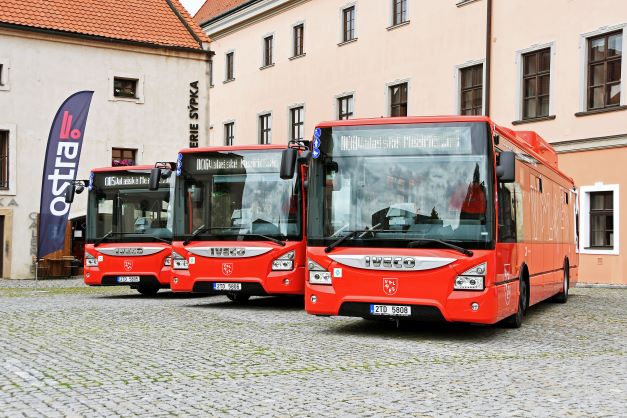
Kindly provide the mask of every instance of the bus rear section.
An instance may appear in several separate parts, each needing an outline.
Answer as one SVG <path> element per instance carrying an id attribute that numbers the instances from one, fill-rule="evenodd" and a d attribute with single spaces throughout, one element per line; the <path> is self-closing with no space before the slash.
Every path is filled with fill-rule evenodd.
<path id="1" fill-rule="evenodd" d="M 298 175 L 289 180 L 280 179 L 279 172 L 282 152 L 286 146 L 247 146 L 249 147 L 205 148 L 185 150 L 179 156 L 176 185 L 172 291 L 179 292 L 225 294 L 233 301 L 245 301 L 251 296 L 276 295 L 302 295 L 304 291 L 305 263 L 304 217 L 302 176 Z"/>
<path id="2" fill-rule="evenodd" d="M 318 315 L 339 315 L 374 318 L 425 320 L 492 324 L 502 320 L 514 327 L 519 327 L 529 305 L 551 297 L 563 298 L 576 278 L 576 257 L 572 230 L 574 213 L 573 182 L 547 163 L 531 146 L 515 135 L 508 141 L 504 131 L 500 144 L 495 146 L 494 125 L 485 117 L 441 117 L 338 121 L 320 125 L 316 133 L 321 152 L 310 163 L 308 195 L 308 266 L 305 301 L 307 313 Z M 552 194 L 541 199 L 544 209 L 532 212 L 529 166 L 537 169 Z M 558 213 L 568 218 L 563 230 L 548 232 Z M 545 235 L 534 237 L 531 226 L 545 216 Z M 552 254 L 543 260 L 531 255 L 532 250 Z"/>
<path id="3" fill-rule="evenodd" d="M 84 281 L 89 286 L 129 286 L 143 294 L 155 294 L 160 288 L 169 288 L 171 275 L 172 197 L 174 176 L 163 176 L 157 190 L 149 190 L 148 185 L 151 166 L 133 166 L 96 169 L 90 174 L 87 218 L 87 228 L 85 252 Z"/>

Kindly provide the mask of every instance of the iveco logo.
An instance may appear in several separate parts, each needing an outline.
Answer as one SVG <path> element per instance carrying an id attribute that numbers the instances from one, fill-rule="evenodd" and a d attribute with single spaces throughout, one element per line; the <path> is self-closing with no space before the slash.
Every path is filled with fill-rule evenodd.
<path id="1" fill-rule="evenodd" d="M 413 269 L 417 263 L 413 257 L 395 257 L 373 256 L 365 256 L 365 263 L 366 267 L 383 268 L 395 268 L 402 269 L 402 268 Z"/>
<path id="2" fill-rule="evenodd" d="M 116 248 L 114 252 L 114 255 L 143 255 L 143 248 L 136 248 L 126 247 L 124 248 Z"/>
<path id="3" fill-rule="evenodd" d="M 247 254 L 245 248 L 226 247 L 222 248 L 218 247 L 213 247 L 210 251 L 210 256 L 225 257 L 243 257 Z"/>

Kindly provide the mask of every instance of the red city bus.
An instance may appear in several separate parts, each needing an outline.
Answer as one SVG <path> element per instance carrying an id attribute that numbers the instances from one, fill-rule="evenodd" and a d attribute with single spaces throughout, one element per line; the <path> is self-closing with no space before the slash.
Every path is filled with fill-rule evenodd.
<path id="1" fill-rule="evenodd" d="M 248 146 L 197 148 L 183 150 L 178 156 L 173 235 L 173 274 L 171 288 L 174 292 L 224 294 L 234 301 L 247 301 L 250 296 L 304 294 L 305 260 L 303 189 L 303 178 L 301 174 L 289 180 L 282 180 L 279 175 L 282 153 L 288 146 L 252 145 Z M 300 164 L 299 173 L 305 173 L 305 166 Z"/>
<path id="2" fill-rule="evenodd" d="M 317 315 L 335 315 L 376 318 L 453 321 L 492 324 L 503 320 L 508 326 L 519 327 L 528 307 L 551 297 L 561 302 L 567 301 L 569 287 L 576 283 L 578 256 L 575 250 L 575 212 L 576 196 L 572 180 L 558 170 L 556 155 L 550 146 L 534 132 L 516 132 L 495 125 L 488 117 L 416 117 L 346 120 L 323 123 L 318 126 L 315 136 L 319 145 L 309 163 L 308 200 L 306 312 Z"/>
<path id="3" fill-rule="evenodd" d="M 164 170 L 157 190 L 147 190 L 152 166 L 125 166 L 94 169 L 90 173 L 84 271 L 84 281 L 89 286 L 106 286 L 125 285 L 137 290 L 141 294 L 155 294 L 161 288 L 169 288 L 171 271 L 172 204 L 171 197 L 174 187 L 174 177 Z"/>

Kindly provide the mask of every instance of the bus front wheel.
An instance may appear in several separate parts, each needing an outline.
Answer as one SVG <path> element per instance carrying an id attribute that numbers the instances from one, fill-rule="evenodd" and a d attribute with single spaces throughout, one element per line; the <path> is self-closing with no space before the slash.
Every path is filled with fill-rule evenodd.
<path id="1" fill-rule="evenodd" d="M 519 283 L 519 297 L 518 308 L 517 312 L 513 315 L 509 317 L 504 320 L 504 325 L 509 328 L 520 328 L 522 324 L 526 310 L 527 306 L 527 294 L 528 290 L 526 280 L 521 279 Z"/>

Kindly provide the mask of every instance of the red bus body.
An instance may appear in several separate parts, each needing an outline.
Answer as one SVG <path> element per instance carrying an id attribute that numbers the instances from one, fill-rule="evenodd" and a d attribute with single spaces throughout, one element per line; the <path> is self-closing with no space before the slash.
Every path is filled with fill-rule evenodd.
<path id="1" fill-rule="evenodd" d="M 298 238 L 287 238 L 284 246 L 268 240 L 259 239 L 225 238 L 215 239 L 201 236 L 187 243 L 176 231 L 172 245 L 173 253 L 173 276 L 171 288 L 175 292 L 184 292 L 214 294 L 226 294 L 233 300 L 245 300 L 251 296 L 278 295 L 304 295 L 305 259 L 306 248 L 305 231 L 305 206 L 302 202 L 303 191 L 302 176 L 305 172 L 304 166 L 300 166 L 295 187 L 299 189 L 301 198 L 298 198 L 300 222 Z M 185 167 L 190 158 L 213 158 L 244 155 L 248 153 L 272 153 L 274 161 L 280 161 L 281 152 L 288 147 L 277 145 L 252 145 L 242 146 L 196 148 L 183 150 L 179 156 L 179 164 Z M 214 225 L 218 216 L 212 205 L 208 210 L 211 214 L 205 215 L 205 219 L 190 227 L 191 220 L 183 227 L 187 236 L 201 224 Z M 281 271 L 273 271 L 273 261 L 291 252 L 294 254 L 292 269 Z M 232 196 L 229 203 L 239 203 L 227 210 L 227 218 L 233 213 L 245 213 L 240 197 Z M 178 203 L 185 198 L 185 205 L 191 205 L 189 193 L 183 197 L 177 190 L 176 216 L 188 211 Z M 186 268 L 180 270 L 175 263 L 177 255 L 185 259 Z M 263 195 L 255 199 L 261 201 L 278 199 L 278 196 Z M 278 182 L 290 182 L 279 178 L 279 170 L 276 166 L 272 174 Z M 243 175 L 242 184 L 248 185 L 249 179 L 254 173 Z M 216 284 L 232 287 L 219 290 L 215 288 Z M 184 181 L 179 178 L 177 188 L 184 187 Z M 216 182 L 207 178 L 207 184 Z M 297 198 L 292 194 L 292 200 Z"/>
<path id="2" fill-rule="evenodd" d="M 134 201 L 138 203 L 136 212 L 146 214 L 146 207 L 142 206 L 141 194 L 148 193 L 148 180 L 152 166 L 125 166 L 94 169 L 91 174 L 87 220 L 87 242 L 85 246 L 84 283 L 91 286 L 129 286 L 144 294 L 154 294 L 161 288 L 170 287 L 171 271 L 170 263 L 171 247 L 169 242 L 164 242 L 171 238 L 171 231 L 163 240 L 142 236 L 150 230 L 149 217 L 136 217 L 133 228 L 141 230 L 142 234 L 129 233 L 128 235 L 115 233 L 98 243 L 98 238 L 103 236 L 104 229 L 94 234 L 98 228 L 96 224 L 106 218 L 107 214 L 95 213 L 100 185 L 106 182 L 112 186 L 107 187 L 109 193 L 119 193 L 123 190 L 129 201 L 125 205 L 128 220 L 135 216 L 130 212 Z M 116 210 L 112 204 L 111 218 L 122 217 L 120 209 Z M 159 189 L 163 195 L 169 196 L 170 190 Z M 127 182 L 127 185 L 119 187 L 114 184 L 118 182 Z M 105 226 L 115 232 L 115 228 L 108 224 Z M 159 225 L 159 230 L 163 230 L 165 225 Z M 90 238 L 90 230 L 94 236 Z"/>
<path id="3" fill-rule="evenodd" d="M 558 170 L 556 154 L 545 141 L 533 132 L 517 132 L 495 125 L 488 117 L 409 117 L 335 121 L 317 125 L 324 132 L 331 132 L 338 127 L 364 129 L 355 134 L 360 142 L 346 142 L 358 146 L 378 147 L 368 135 L 368 129 L 384 125 L 387 130 L 402 124 L 405 130 L 427 124 L 435 129 L 448 124 L 486 125 L 489 172 L 493 183 L 492 192 L 486 199 L 494 215 L 494 241 L 491 247 L 472 250 L 472 257 L 439 245 L 411 248 L 407 245 L 390 248 L 367 246 L 371 235 L 359 234 L 364 244 L 339 245 L 327 252 L 321 243 L 309 243 L 307 253 L 309 269 L 306 282 L 305 309 L 310 314 L 328 316 L 332 315 L 353 316 L 366 318 L 385 317 L 392 319 L 439 320 L 491 324 L 516 315 L 519 309 L 519 293 L 525 285 L 526 307 L 560 294 L 576 283 L 578 259 L 575 226 L 576 198 L 573 181 Z M 516 151 L 515 180 L 508 188 L 512 193 L 508 194 L 499 183 L 496 174 L 497 156 L 503 151 Z M 483 274 L 484 288 L 480 290 L 454 290 L 457 278 L 485 261 L 487 267 Z M 310 164 L 308 199 L 310 217 L 313 210 L 330 210 L 325 204 L 312 208 L 312 192 L 326 197 L 328 185 L 315 188 L 313 160 Z M 310 279 L 318 271 L 330 273 L 332 284 L 311 284 Z M 414 180 L 402 178 L 402 173 L 396 178 L 387 176 L 388 188 L 394 188 L 398 183 L 411 185 Z M 506 227 L 519 238 L 507 238 Z M 397 306 L 393 312 L 378 305 Z M 323 134 L 322 142 L 331 138 L 331 134 Z M 409 307 L 412 314 L 406 315 L 403 307 Z M 438 214 L 434 206 L 432 216 L 437 219 Z M 374 259 L 379 260 L 379 267 L 374 267 Z M 503 193 L 502 201 L 498 200 L 499 193 Z M 310 229 L 308 234 L 310 241 L 313 235 Z"/>

